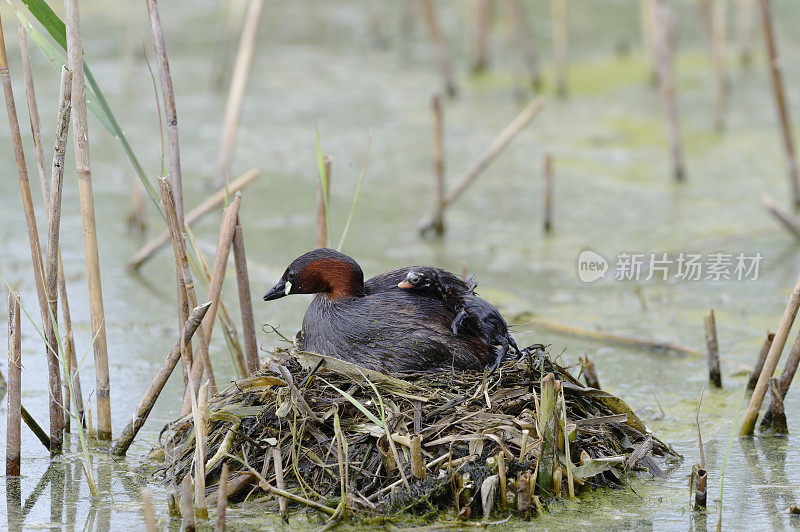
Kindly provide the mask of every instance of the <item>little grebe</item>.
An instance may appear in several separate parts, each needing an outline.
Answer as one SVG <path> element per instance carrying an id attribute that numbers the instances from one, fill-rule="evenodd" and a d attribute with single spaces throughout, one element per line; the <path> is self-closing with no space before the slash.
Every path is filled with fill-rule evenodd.
<path id="1" fill-rule="evenodd" d="M 433 294 L 441 298 L 445 305 L 456 314 L 451 326 L 453 332 L 475 336 L 491 347 L 498 346 L 496 357 L 491 369 L 492 372 L 504 361 L 511 347 L 516 355 L 520 352 L 509 330 L 508 325 L 496 307 L 475 294 L 476 283 L 473 276 L 467 277 L 466 283 L 459 279 L 457 284 L 448 278 L 440 276 L 436 268 L 426 267 L 413 267 L 407 274 L 406 278 L 398 284 L 399 288 L 422 294 Z"/>
<path id="2" fill-rule="evenodd" d="M 485 343 L 473 336 L 455 334 L 450 328 L 456 314 L 438 297 L 399 289 L 398 284 L 406 277 L 410 267 L 384 272 L 364 282 L 363 272 L 357 262 L 350 257 L 331 249 L 324 248 L 311 251 L 295 259 L 286 270 L 281 279 L 263 298 L 268 301 L 292 294 L 317 294 L 305 314 L 299 340 L 299 348 L 351 361 L 378 371 L 426 371 L 452 368 L 480 370 L 493 361 L 490 350 Z M 436 270 L 441 278 L 467 286 L 452 273 Z"/>

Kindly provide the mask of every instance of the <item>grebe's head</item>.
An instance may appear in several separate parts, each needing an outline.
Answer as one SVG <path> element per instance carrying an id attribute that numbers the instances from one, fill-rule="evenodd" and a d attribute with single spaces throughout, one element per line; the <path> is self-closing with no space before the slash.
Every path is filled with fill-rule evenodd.
<path id="1" fill-rule="evenodd" d="M 293 261 L 285 271 L 279 282 L 265 294 L 264 300 L 268 301 L 278 299 L 287 295 L 325 293 L 329 299 L 336 299 L 344 297 L 358 297 L 364 295 L 363 273 L 357 262 L 350 257 L 334 250 L 326 248 L 320 248 L 306 253 Z"/>

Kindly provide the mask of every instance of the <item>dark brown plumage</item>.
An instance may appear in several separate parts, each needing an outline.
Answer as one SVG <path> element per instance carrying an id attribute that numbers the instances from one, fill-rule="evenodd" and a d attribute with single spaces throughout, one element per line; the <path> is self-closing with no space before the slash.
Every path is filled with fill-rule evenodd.
<path id="1" fill-rule="evenodd" d="M 476 337 L 455 334 L 450 326 L 457 315 L 438 297 L 401 290 L 397 286 L 406 276 L 411 266 L 382 273 L 364 282 L 362 269 L 352 258 L 330 249 L 323 248 L 308 252 L 291 263 L 278 283 L 263 297 L 266 301 L 297 293 L 317 294 L 305 314 L 299 340 L 300 348 L 354 362 L 366 367 L 382 371 L 439 371 L 451 368 L 480 370 L 494 359 L 489 348 Z M 440 270 L 445 278 L 459 280 L 454 274 Z"/>

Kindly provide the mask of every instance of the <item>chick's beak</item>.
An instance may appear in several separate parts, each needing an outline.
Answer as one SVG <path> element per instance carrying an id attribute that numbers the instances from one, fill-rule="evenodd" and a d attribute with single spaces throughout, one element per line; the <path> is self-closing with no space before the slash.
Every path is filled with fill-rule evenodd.
<path id="1" fill-rule="evenodd" d="M 413 288 L 413 285 L 407 281 L 406 280 L 402 280 L 397 286 L 402 289 L 409 289 Z"/>
<path id="2" fill-rule="evenodd" d="M 289 294 L 291 290 L 291 282 L 281 280 L 272 288 L 266 293 L 263 299 L 266 301 L 269 301 L 281 298 Z"/>

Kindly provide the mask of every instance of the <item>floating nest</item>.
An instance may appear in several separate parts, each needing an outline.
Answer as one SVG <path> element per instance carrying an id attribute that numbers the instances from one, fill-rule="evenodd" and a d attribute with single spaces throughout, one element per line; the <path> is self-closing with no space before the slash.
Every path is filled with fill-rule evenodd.
<path id="1" fill-rule="evenodd" d="M 206 475 L 208 502 L 215 504 L 223 461 L 229 464 L 228 500 L 239 500 L 268 492 L 267 503 L 285 509 L 305 505 L 336 519 L 349 515 L 415 515 L 430 519 L 444 511 L 465 519 L 504 517 L 512 512 L 522 517 L 534 516 L 554 501 L 591 488 L 626 485 L 631 471 L 646 471 L 660 477 L 663 465 L 679 456 L 652 434 L 624 401 L 605 392 L 582 385 L 563 368 L 551 360 L 541 345 L 523 350 L 523 357 L 490 375 L 473 372 L 403 374 L 402 378 L 390 376 L 330 357 L 291 349 L 271 352 L 271 362 L 261 371 L 236 383 L 209 400 Z M 178 483 L 193 472 L 196 436 L 191 415 L 166 426 L 161 437 L 166 481 Z"/>

